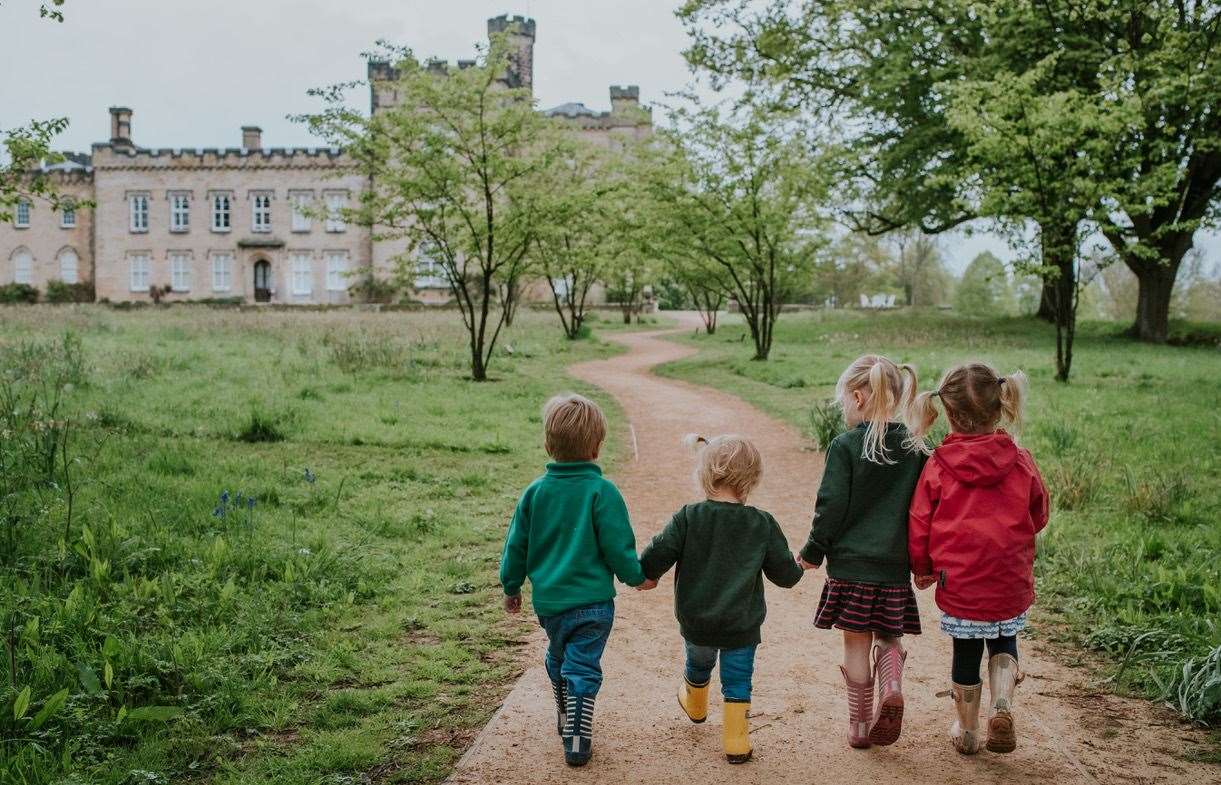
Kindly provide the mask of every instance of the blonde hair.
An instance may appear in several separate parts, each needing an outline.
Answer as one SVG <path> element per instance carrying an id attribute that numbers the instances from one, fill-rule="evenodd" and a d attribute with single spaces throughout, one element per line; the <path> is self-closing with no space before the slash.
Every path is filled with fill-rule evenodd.
<path id="1" fill-rule="evenodd" d="M 690 433 L 684 440 L 688 446 L 699 451 L 695 477 L 707 496 L 714 495 L 719 488 L 732 491 L 743 502 L 760 482 L 762 475 L 762 459 L 758 450 L 750 440 L 738 435 L 724 435 L 708 438 Z"/>
<path id="2" fill-rule="evenodd" d="M 561 462 L 590 460 L 595 456 L 606 435 L 608 422 L 597 404 L 585 397 L 574 393 L 553 396 L 543 407 L 543 416 L 545 435 L 545 449 L 552 458 Z"/>
<path id="3" fill-rule="evenodd" d="M 894 464 L 886 448 L 885 439 L 888 424 L 909 407 L 915 397 L 918 384 L 916 369 L 908 364 L 897 365 L 887 358 L 877 355 L 863 355 L 851 363 L 838 379 L 835 390 L 835 398 L 842 406 L 851 392 L 861 389 L 867 393 L 866 401 L 861 408 L 861 413 L 867 425 L 862 456 L 873 463 Z M 904 447 L 910 451 L 923 449 L 922 440 L 912 438 L 905 441 Z"/>
<path id="4" fill-rule="evenodd" d="M 1017 434 L 1023 426 L 1025 400 L 1027 392 L 1027 377 L 1020 370 L 1003 377 L 987 363 L 973 362 L 953 368 L 944 375 L 935 391 L 923 392 L 916 396 L 909 407 L 906 418 L 909 430 L 917 437 L 922 438 L 927 434 L 938 414 L 932 398 L 940 398 L 953 429 L 965 433 L 984 433 L 992 431 L 1002 424 Z"/>

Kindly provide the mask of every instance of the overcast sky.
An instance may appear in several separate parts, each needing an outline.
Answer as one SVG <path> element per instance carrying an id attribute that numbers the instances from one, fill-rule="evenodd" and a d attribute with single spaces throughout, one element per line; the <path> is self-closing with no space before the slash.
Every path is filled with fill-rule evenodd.
<path id="1" fill-rule="evenodd" d="M 109 136 L 108 106 L 123 105 L 133 108 L 133 139 L 146 147 L 237 147 L 244 123 L 262 127 L 264 146 L 306 146 L 320 143 L 285 115 L 315 110 L 319 105 L 305 93 L 308 88 L 365 77 L 361 54 L 381 39 L 410 46 L 419 57 L 470 58 L 476 43 L 486 39 L 486 19 L 503 13 L 528 14 L 536 20 L 535 93 L 542 107 L 578 100 L 596 109 L 608 109 L 610 84 L 638 84 L 645 103 L 664 99 L 665 93 L 685 86 L 691 77 L 680 54 L 687 40 L 672 12 L 679 0 L 328 0 L 68 0 L 63 25 L 38 19 L 38 0 L 0 0 L 0 129 L 39 119 L 65 115 L 72 122 L 56 148 L 83 151 Z M 951 267 L 959 272 L 976 252 L 989 248 L 1005 259 L 1013 256 L 1001 239 L 986 233 L 942 239 Z M 1204 244 L 1211 262 L 1221 258 L 1221 244 L 1212 236 Z"/>

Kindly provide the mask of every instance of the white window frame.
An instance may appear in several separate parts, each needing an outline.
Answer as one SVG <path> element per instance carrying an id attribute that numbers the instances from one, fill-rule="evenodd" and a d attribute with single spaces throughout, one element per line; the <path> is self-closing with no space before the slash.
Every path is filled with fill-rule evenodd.
<path id="1" fill-rule="evenodd" d="M 77 227 L 76 208 L 74 204 L 65 204 L 61 209 L 61 216 L 60 227 L 66 229 L 72 229 Z"/>
<path id="2" fill-rule="evenodd" d="M 80 282 L 79 273 L 80 257 L 73 247 L 62 248 L 57 256 L 57 262 L 60 280 L 67 284 L 75 284 Z M 66 273 L 64 262 L 69 256 L 74 260 L 72 266 L 70 275 Z"/>
<path id="3" fill-rule="evenodd" d="M 129 230 L 133 233 L 147 233 L 149 229 L 150 196 L 146 193 L 133 193 L 128 195 L 129 209 Z"/>
<path id="4" fill-rule="evenodd" d="M 292 205 L 291 222 L 291 231 L 301 233 L 307 233 L 312 231 L 312 217 L 301 208 L 307 208 L 313 201 L 314 196 L 312 191 L 296 191 L 290 193 L 290 201 Z"/>
<path id="5" fill-rule="evenodd" d="M 209 200 L 211 219 L 210 218 L 211 231 L 217 233 L 228 233 L 232 231 L 233 196 L 232 192 L 214 192 L 209 195 Z"/>
<path id="6" fill-rule="evenodd" d="M 342 210 L 347 207 L 349 195 L 347 191 L 331 191 L 325 193 L 325 200 L 327 211 L 327 215 L 325 223 L 325 231 L 329 233 L 342 233 L 346 231 L 347 227 L 346 221 L 343 217 Z"/>
<path id="7" fill-rule="evenodd" d="M 144 252 L 128 254 L 129 272 L 129 291 L 147 293 L 151 285 L 151 254 Z"/>
<path id="8" fill-rule="evenodd" d="M 187 233 L 190 228 L 190 210 L 191 194 L 187 192 L 170 192 L 169 196 L 170 210 L 170 232 L 175 233 Z"/>
<path id="9" fill-rule="evenodd" d="M 33 272 L 34 260 L 32 252 L 26 248 L 22 248 L 13 253 L 12 257 L 13 277 L 13 283 L 18 284 L 33 285 Z"/>
<path id="10" fill-rule="evenodd" d="M 449 288 L 448 278 L 444 266 L 435 259 L 434 248 L 427 244 L 417 252 L 416 271 L 414 285 L 416 289 L 441 288 Z"/>
<path id="11" fill-rule="evenodd" d="M 211 256 L 212 282 L 212 292 L 229 292 L 232 288 L 232 282 L 234 254 L 227 253 L 216 253 Z"/>
<path id="12" fill-rule="evenodd" d="M 29 228 L 31 217 L 31 203 L 25 199 L 19 199 L 14 210 L 13 224 L 15 228 Z"/>
<path id="13" fill-rule="evenodd" d="M 349 269 L 350 256 L 347 251 L 328 251 L 326 255 L 326 288 L 328 292 L 346 292 L 349 286 L 347 281 Z"/>
<path id="14" fill-rule="evenodd" d="M 191 252 L 179 251 L 173 251 L 168 254 L 168 259 L 170 270 L 171 290 L 176 293 L 187 293 L 191 291 L 193 274 L 193 260 Z"/>
<path id="15" fill-rule="evenodd" d="M 295 252 L 290 255 L 290 289 L 293 296 L 309 296 L 313 294 L 313 270 L 312 263 L 314 255 L 310 252 Z"/>
<path id="16" fill-rule="evenodd" d="M 252 232 L 259 233 L 271 233 L 271 210 L 272 194 L 268 192 L 254 192 L 251 197 L 252 227 Z"/>

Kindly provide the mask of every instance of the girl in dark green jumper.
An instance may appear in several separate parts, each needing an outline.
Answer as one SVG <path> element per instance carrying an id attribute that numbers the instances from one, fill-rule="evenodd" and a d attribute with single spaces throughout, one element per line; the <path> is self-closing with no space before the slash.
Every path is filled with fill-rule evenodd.
<path id="1" fill-rule="evenodd" d="M 847 687 L 849 710 L 848 743 L 853 747 L 891 744 L 899 738 L 903 713 L 902 672 L 906 655 L 898 639 L 904 634 L 920 634 L 919 613 L 911 586 L 907 542 L 908 508 L 927 455 L 922 440 L 914 439 L 897 419 L 914 398 L 917 384 L 915 369 L 876 355 L 864 355 L 853 362 L 840 377 L 835 392 L 849 430 L 835 438 L 828 447 L 811 533 L 798 559 L 807 571 L 827 560 L 827 578 L 815 619 L 815 627 L 841 629 L 844 642 L 844 664 L 840 667 Z M 878 684 L 878 702 L 874 705 L 874 684 Z"/>

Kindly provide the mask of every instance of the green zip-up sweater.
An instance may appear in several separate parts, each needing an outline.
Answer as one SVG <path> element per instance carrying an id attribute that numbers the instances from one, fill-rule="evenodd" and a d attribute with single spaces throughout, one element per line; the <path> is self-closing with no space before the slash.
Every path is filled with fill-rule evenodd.
<path id="1" fill-rule="evenodd" d="M 926 459 L 923 453 L 909 451 L 903 446 L 909 431 L 900 423 L 890 423 L 885 434 L 887 453 L 894 464 L 881 464 L 866 460 L 863 455 L 866 426 L 862 424 L 836 437 L 828 448 L 811 533 L 800 555 L 808 562 L 818 565 L 826 558 L 828 576 L 839 580 L 887 584 L 908 584 L 910 579 L 908 549 L 908 510 L 913 493 Z"/>
<path id="2" fill-rule="evenodd" d="M 763 577 L 784 588 L 794 587 L 804 573 L 794 559 L 779 525 L 769 513 L 741 504 L 708 500 L 683 506 L 640 556 L 646 577 L 656 580 L 676 564 L 675 607 L 683 638 L 693 644 L 726 649 L 738 648 L 761 643 L 760 628 L 766 614 Z"/>
<path id="3" fill-rule="evenodd" d="M 614 484 L 603 477 L 600 468 L 592 462 L 548 463 L 545 474 L 530 484 L 519 499 L 505 542 L 499 576 L 506 596 L 517 596 L 527 576 L 531 580 L 533 606 L 538 617 L 551 616 L 570 609 L 612 599 L 616 595 L 614 577 L 633 587 L 645 580 L 636 553 L 635 540 L 624 500 Z"/>

